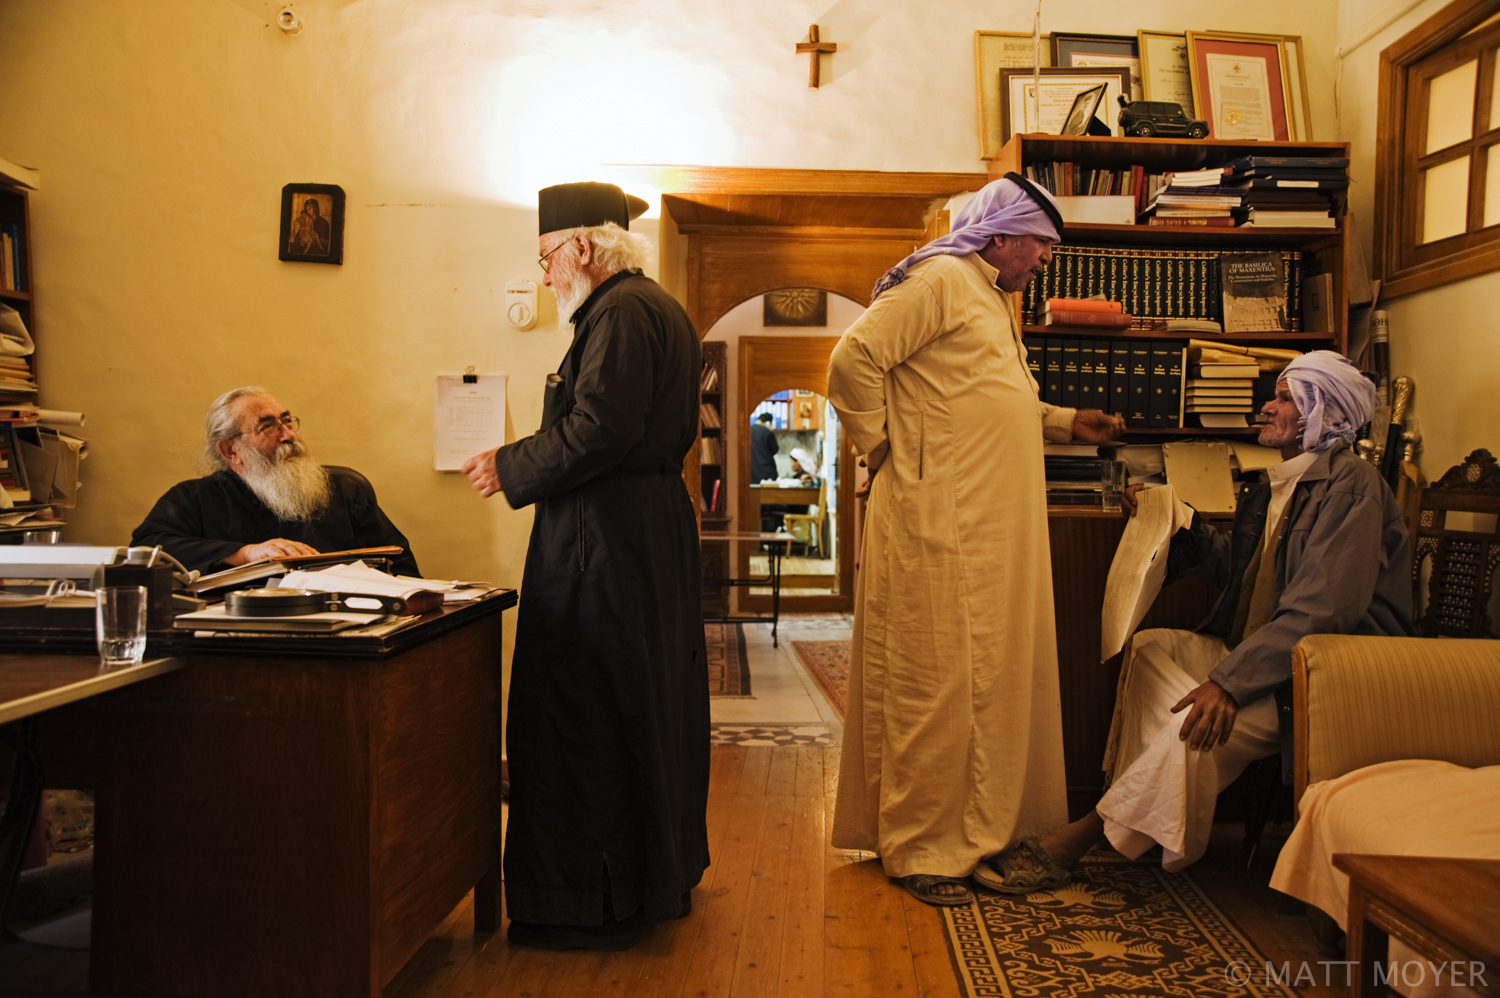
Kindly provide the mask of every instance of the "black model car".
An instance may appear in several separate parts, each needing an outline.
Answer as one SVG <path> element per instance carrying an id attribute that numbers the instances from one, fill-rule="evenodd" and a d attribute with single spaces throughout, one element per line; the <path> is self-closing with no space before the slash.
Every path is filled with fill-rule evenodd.
<path id="1" fill-rule="evenodd" d="M 1205 121 L 1187 118 L 1180 104 L 1170 102 L 1144 101 L 1129 102 L 1122 96 L 1118 99 L 1122 107 L 1117 121 L 1126 135 L 1145 137 L 1157 136 L 1186 137 L 1192 139 L 1201 139 L 1208 135 L 1208 127 Z"/>

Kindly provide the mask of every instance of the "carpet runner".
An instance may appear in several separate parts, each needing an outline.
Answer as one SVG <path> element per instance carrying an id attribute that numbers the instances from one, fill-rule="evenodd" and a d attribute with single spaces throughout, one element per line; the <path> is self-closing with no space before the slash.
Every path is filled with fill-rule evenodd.
<path id="1" fill-rule="evenodd" d="M 1296 996 L 1298 992 L 1261 972 L 1267 960 L 1186 874 L 1168 874 L 1155 864 L 1091 857 L 1079 865 L 1069 886 L 1018 898 L 980 890 L 974 904 L 941 909 L 953 963 L 966 998 L 994 998 L 1018 996 L 1125 998 L 1163 998 L 1180 995 L 1196 998 Z M 1255 973 L 1238 973 L 1239 968 L 1255 968 Z"/>
<path id="2" fill-rule="evenodd" d="M 747 697 L 751 695 L 751 685 L 742 624 L 704 623 L 709 681 L 709 692 L 711 697 Z"/>
<path id="3" fill-rule="evenodd" d="M 846 713 L 850 668 L 850 656 L 851 642 L 847 640 L 791 641 L 792 645 L 799 659 L 822 690 L 842 720 Z"/>

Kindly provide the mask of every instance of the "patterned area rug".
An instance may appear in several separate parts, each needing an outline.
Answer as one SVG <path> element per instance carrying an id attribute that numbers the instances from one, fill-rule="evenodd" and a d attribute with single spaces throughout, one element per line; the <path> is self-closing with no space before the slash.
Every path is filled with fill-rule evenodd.
<path id="1" fill-rule="evenodd" d="M 811 641 L 795 640 L 791 643 L 797 655 L 827 697 L 841 719 L 845 716 L 849 681 L 851 644 L 850 640 L 823 640 Z"/>
<path id="2" fill-rule="evenodd" d="M 954 965 L 967 998 L 1098 996 L 1102 998 L 1163 998 L 1180 995 L 1195 998 L 1296 996 L 1298 992 L 1259 973 L 1243 973 L 1244 968 L 1265 968 L 1266 959 L 1186 874 L 1165 874 L 1157 864 L 1085 859 L 1069 885 L 1054 891 L 1016 898 L 981 890 L 976 901 L 967 907 L 941 909 Z"/>
<path id="3" fill-rule="evenodd" d="M 709 679 L 710 697 L 747 697 L 751 695 L 750 677 L 742 624 L 704 623 Z"/>

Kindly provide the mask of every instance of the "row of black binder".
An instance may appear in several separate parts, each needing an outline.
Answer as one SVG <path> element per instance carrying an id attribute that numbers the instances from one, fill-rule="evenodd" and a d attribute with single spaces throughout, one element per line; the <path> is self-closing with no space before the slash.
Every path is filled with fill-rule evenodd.
<path id="1" fill-rule="evenodd" d="M 1125 418 L 1128 428 L 1182 427 L 1183 358 L 1186 344 L 1182 341 L 1135 339 L 1098 339 L 1027 336 L 1026 341 L 1028 367 L 1039 385 L 1041 401 L 1054 405 L 1086 409 L 1099 409 Z"/>

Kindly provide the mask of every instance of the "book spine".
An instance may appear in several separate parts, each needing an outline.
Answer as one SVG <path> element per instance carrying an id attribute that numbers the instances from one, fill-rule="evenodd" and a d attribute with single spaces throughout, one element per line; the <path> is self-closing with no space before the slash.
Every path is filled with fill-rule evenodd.
<path id="1" fill-rule="evenodd" d="M 1169 356 L 1175 343 L 1152 343 L 1149 348 L 1150 354 L 1149 362 L 1147 416 L 1149 427 L 1158 428 L 1174 425 L 1176 409 L 1173 405 L 1169 372 L 1170 368 Z"/>
<path id="2" fill-rule="evenodd" d="M 1076 407 L 1085 409 L 1098 407 L 1094 395 L 1094 370 L 1092 340 L 1083 339 L 1077 341 L 1079 362 L 1078 387 Z"/>
<path id="3" fill-rule="evenodd" d="M 1131 315 L 1123 313 L 1088 311 L 1070 311 L 1055 310 L 1046 314 L 1043 324 L 1061 326 L 1092 326 L 1118 328 L 1128 328 L 1132 323 L 1133 319 Z"/>
<path id="4" fill-rule="evenodd" d="M 1149 342 L 1133 341 L 1129 345 L 1128 406 L 1126 417 L 1127 427 L 1143 428 L 1149 426 L 1147 403 L 1149 399 L 1148 389 L 1151 359 Z"/>
<path id="5" fill-rule="evenodd" d="M 1079 388 L 1080 360 L 1078 340 L 1069 338 L 1062 341 L 1061 354 L 1062 374 L 1061 378 L 1062 392 L 1060 405 L 1075 408 L 1079 406 Z"/>
<path id="6" fill-rule="evenodd" d="M 1054 405 L 1059 405 L 1062 396 L 1061 385 L 1062 355 L 1062 340 L 1057 338 L 1049 338 L 1045 340 L 1044 369 L 1046 376 L 1043 391 L 1043 402 Z"/>
<path id="7" fill-rule="evenodd" d="M 1125 340 L 1107 341 L 1109 353 L 1109 403 L 1105 410 L 1124 419 L 1128 414 L 1130 358 L 1129 353 L 1129 342 Z"/>
<path id="8" fill-rule="evenodd" d="M 1094 363 L 1092 406 L 1108 413 L 1111 403 L 1109 387 L 1110 353 L 1110 341 L 1103 339 L 1092 340 L 1092 348 Z"/>
<path id="9" fill-rule="evenodd" d="M 1119 313 L 1123 311 L 1123 306 L 1118 300 L 1101 300 L 1049 298 L 1045 300 L 1044 307 L 1054 310 L 1081 312 Z"/>
<path id="10" fill-rule="evenodd" d="M 1042 388 L 1044 381 L 1044 371 L 1045 341 L 1038 341 L 1034 340 L 1028 345 L 1022 342 L 1026 353 L 1026 361 L 1028 370 L 1033 380 L 1037 384 L 1038 397 L 1043 399 Z"/>

